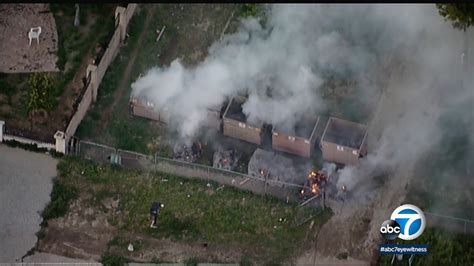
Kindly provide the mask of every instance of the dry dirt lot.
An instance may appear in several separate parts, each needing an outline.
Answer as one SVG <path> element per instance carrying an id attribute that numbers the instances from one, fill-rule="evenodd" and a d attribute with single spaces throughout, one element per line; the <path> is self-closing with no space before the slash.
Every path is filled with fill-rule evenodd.
<path id="1" fill-rule="evenodd" d="M 0 7 L 0 72 L 9 73 L 44 72 L 60 71 L 56 66 L 58 45 L 58 36 L 55 21 L 48 4 L 2 4 Z M 38 46 L 37 41 L 33 39 L 30 47 L 29 42 L 28 33 L 31 27 L 41 27 L 41 32 Z"/>

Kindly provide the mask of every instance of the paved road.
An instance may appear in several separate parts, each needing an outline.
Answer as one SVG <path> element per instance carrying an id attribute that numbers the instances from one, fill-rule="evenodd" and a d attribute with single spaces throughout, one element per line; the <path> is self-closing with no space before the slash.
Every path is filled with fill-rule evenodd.
<path id="1" fill-rule="evenodd" d="M 37 240 L 35 234 L 40 228 L 41 218 L 39 213 L 46 205 L 49 201 L 52 188 L 52 180 L 56 173 L 56 168 L 57 160 L 48 155 L 30 152 L 21 149 L 8 147 L 4 145 L 0 145 L 0 257 L 0 263 L 5 262 L 20 262 L 23 255 L 34 246 Z"/>

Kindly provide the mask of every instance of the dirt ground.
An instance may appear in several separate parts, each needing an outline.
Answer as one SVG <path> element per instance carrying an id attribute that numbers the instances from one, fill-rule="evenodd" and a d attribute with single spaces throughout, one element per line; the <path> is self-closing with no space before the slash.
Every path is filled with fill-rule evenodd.
<path id="1" fill-rule="evenodd" d="M 91 261 L 99 261 L 101 256 L 108 248 L 111 242 L 117 234 L 118 230 L 116 226 L 109 224 L 107 215 L 99 208 L 92 207 L 87 203 L 90 199 L 81 194 L 80 198 L 72 203 L 67 216 L 48 221 L 48 226 L 44 229 L 45 237 L 39 241 L 37 252 L 56 254 L 67 257 Z M 238 261 L 241 255 L 238 251 L 228 252 L 224 252 L 218 247 L 207 247 L 203 245 L 195 245 L 180 243 L 165 239 L 158 239 L 144 235 L 135 234 L 128 236 L 135 242 L 140 241 L 140 248 L 135 244 L 136 251 L 132 252 L 127 250 L 128 242 L 115 245 L 110 248 L 111 252 L 132 258 L 137 262 L 149 262 L 157 258 L 163 261 L 182 262 L 191 257 L 205 259 L 212 258 L 219 261 Z M 111 198 L 106 198 L 101 202 L 107 211 L 117 211 L 118 203 Z M 127 235 L 123 238 L 127 239 Z"/>
<path id="2" fill-rule="evenodd" d="M 47 72 L 60 71 L 56 66 L 58 45 L 58 36 L 55 21 L 48 4 L 2 4 L 0 7 L 0 72 L 9 73 L 42 72 Z M 41 27 L 41 32 L 38 45 L 36 40 L 32 40 L 31 47 L 29 43 L 28 33 L 31 27 Z"/>
<path id="3" fill-rule="evenodd" d="M 86 198 L 80 198 L 72 203 L 67 216 L 48 221 L 48 225 L 45 229 L 45 233 L 46 237 L 39 242 L 38 251 L 62 255 L 68 257 L 98 261 L 103 251 L 107 248 L 107 244 L 113 237 L 116 233 L 117 229 L 109 224 L 104 214 L 100 211 L 89 208 L 84 208 L 83 202 L 89 200 Z"/>

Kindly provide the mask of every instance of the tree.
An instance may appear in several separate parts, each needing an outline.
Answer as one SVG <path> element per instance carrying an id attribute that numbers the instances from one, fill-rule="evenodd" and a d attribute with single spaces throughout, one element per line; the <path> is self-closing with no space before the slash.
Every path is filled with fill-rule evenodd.
<path id="1" fill-rule="evenodd" d="M 453 4 L 436 4 L 439 14 L 452 23 L 453 27 L 459 29 L 466 31 L 466 29 L 474 24 L 474 3 L 457 3 Z"/>
<path id="2" fill-rule="evenodd" d="M 54 81 L 51 75 L 44 73 L 35 73 L 30 76 L 28 80 L 28 84 L 30 88 L 28 96 L 27 108 L 29 113 L 33 113 L 37 111 L 42 109 L 48 111 L 50 111 L 53 106 L 53 101 L 52 97 L 53 95 Z"/>

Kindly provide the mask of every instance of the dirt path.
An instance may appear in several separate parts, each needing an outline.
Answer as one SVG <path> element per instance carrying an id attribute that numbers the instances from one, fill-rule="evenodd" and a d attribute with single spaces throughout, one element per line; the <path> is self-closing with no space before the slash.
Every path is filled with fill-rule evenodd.
<path id="1" fill-rule="evenodd" d="M 156 12 L 156 6 L 152 5 L 150 8 L 146 8 L 145 11 L 147 13 L 143 29 L 137 41 L 137 45 L 133 50 L 130 57 L 129 61 L 120 81 L 118 87 L 114 93 L 113 98 L 113 103 L 109 107 L 104 110 L 103 115 L 103 121 L 104 121 L 99 129 L 99 133 L 101 134 L 107 126 L 113 111 L 122 97 L 125 90 L 130 80 L 130 75 L 134 66 L 135 66 L 135 61 L 142 45 L 142 41 L 146 36 L 148 32 L 149 25 Z"/>

